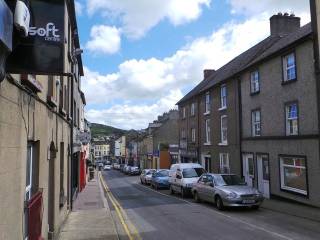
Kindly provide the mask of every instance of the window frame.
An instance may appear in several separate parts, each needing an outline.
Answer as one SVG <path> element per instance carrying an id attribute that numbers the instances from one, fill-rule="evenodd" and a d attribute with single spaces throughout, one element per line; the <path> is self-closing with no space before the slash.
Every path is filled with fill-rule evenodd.
<path id="1" fill-rule="evenodd" d="M 257 69 L 255 70 L 250 72 L 250 91 L 251 95 L 254 95 L 260 93 L 261 85 L 260 75 L 260 71 Z M 258 76 L 258 80 L 257 80 L 252 78 L 253 74 L 255 74 L 256 72 Z M 258 83 L 258 89 L 253 89 L 253 85 L 255 88 L 257 81 Z"/>
<path id="2" fill-rule="evenodd" d="M 186 117 L 186 107 L 183 107 L 182 110 L 182 119 L 185 119 Z"/>
<path id="3" fill-rule="evenodd" d="M 292 51 L 285 53 L 287 54 L 282 55 L 281 59 L 282 65 L 282 83 L 283 85 L 286 84 L 293 82 L 295 82 L 297 79 L 297 67 L 296 54 L 294 50 Z M 291 55 L 293 55 L 294 62 L 294 66 L 292 68 L 294 69 L 295 73 L 295 78 L 289 79 L 288 78 L 287 70 L 288 71 L 287 61 L 287 57 Z"/>
<path id="4" fill-rule="evenodd" d="M 262 130 L 262 124 L 261 109 L 259 108 L 257 109 L 255 109 L 251 111 L 251 136 L 254 137 L 259 137 L 263 134 L 261 134 Z M 259 128 L 260 132 L 259 135 L 258 133 L 257 135 L 255 130 L 256 130 L 255 126 L 256 122 L 254 122 L 254 115 L 252 114 L 259 112 L 260 118 L 260 123 L 259 121 L 260 126 Z"/>
<path id="5" fill-rule="evenodd" d="M 211 130 L 210 123 L 210 119 L 206 119 L 205 122 L 205 135 L 206 133 L 205 137 L 206 137 L 205 145 L 210 145 L 211 143 Z"/>
<path id="6" fill-rule="evenodd" d="M 219 153 L 220 164 L 219 165 L 219 170 L 221 174 L 229 174 L 231 172 L 230 169 L 230 164 L 229 153 Z M 227 172 L 224 171 L 225 167 L 227 168 Z M 224 160 L 226 160 L 226 163 L 228 164 L 225 164 Z M 226 158 L 223 157 L 226 156 Z"/>
<path id="7" fill-rule="evenodd" d="M 191 128 L 191 142 L 194 142 L 192 143 L 196 142 L 196 129 L 195 128 Z"/>
<path id="8" fill-rule="evenodd" d="M 300 131 L 299 130 L 299 106 L 298 101 L 293 101 L 285 103 L 284 109 L 285 113 L 285 132 L 286 136 L 298 136 Z M 288 133 L 288 131 L 289 123 L 290 119 L 288 119 L 288 113 L 287 108 L 292 105 L 296 105 L 296 109 L 297 115 L 296 119 L 291 119 L 291 121 L 296 120 L 297 122 L 297 132 L 296 134 L 292 134 Z"/>
<path id="9" fill-rule="evenodd" d="M 205 97 L 205 113 L 204 113 L 205 115 L 210 113 L 211 103 L 211 99 L 210 92 L 206 92 Z"/>
<path id="10" fill-rule="evenodd" d="M 227 86 L 228 85 L 224 84 L 220 86 L 220 106 L 219 110 L 222 110 L 227 109 Z"/>
<path id="11" fill-rule="evenodd" d="M 220 145 L 227 145 L 228 143 L 228 116 L 226 115 L 222 115 L 220 118 Z M 226 126 L 227 127 L 223 128 L 223 120 L 226 119 Z M 224 136 L 224 132 L 226 133 L 225 140 L 223 140 Z"/>
<path id="12" fill-rule="evenodd" d="M 279 176 L 280 180 L 279 182 L 281 191 L 283 191 L 299 195 L 309 198 L 309 191 L 308 172 L 307 158 L 306 156 L 292 155 L 279 155 Z M 283 165 L 287 166 L 286 167 L 297 166 L 293 165 L 283 164 L 283 160 L 284 158 L 301 159 L 305 160 L 304 161 L 304 167 L 300 167 L 300 169 L 304 169 L 305 170 L 305 174 L 306 190 L 303 190 L 290 187 L 283 185 L 285 184 L 284 177 L 284 172 Z M 298 169 L 299 169 L 299 167 L 295 168 Z"/>
<path id="13" fill-rule="evenodd" d="M 195 103 L 193 103 L 195 102 L 191 103 L 190 111 L 190 115 L 193 116 L 195 116 Z"/>
<path id="14" fill-rule="evenodd" d="M 186 139 L 186 135 L 184 127 L 182 130 L 181 128 L 181 139 Z"/>

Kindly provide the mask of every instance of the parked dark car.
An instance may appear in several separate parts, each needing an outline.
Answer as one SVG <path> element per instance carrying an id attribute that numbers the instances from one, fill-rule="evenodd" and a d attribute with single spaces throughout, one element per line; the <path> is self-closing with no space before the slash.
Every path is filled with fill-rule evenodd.
<path id="1" fill-rule="evenodd" d="M 156 190 L 160 188 L 165 188 L 169 189 L 170 185 L 169 180 L 169 170 L 158 170 L 152 174 L 151 183 L 150 183 L 152 187 L 156 189 Z"/>

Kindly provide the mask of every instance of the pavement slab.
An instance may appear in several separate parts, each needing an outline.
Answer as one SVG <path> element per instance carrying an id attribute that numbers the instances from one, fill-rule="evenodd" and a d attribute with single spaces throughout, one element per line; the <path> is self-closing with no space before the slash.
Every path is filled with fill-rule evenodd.
<path id="1" fill-rule="evenodd" d="M 61 240 L 104 240 L 102 239 L 111 240 L 117 240 L 119 239 L 111 213 L 107 202 L 103 200 L 103 196 L 102 189 L 99 185 L 100 184 L 96 175 L 95 179 L 88 182 L 85 188 L 78 196 L 73 206 L 73 211 L 69 215 L 66 221 L 62 227 L 58 239 Z"/>

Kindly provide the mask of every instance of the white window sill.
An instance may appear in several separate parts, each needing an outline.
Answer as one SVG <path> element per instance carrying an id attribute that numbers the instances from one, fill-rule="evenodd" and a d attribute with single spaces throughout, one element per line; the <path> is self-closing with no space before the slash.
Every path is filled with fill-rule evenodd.
<path id="1" fill-rule="evenodd" d="M 218 146 L 228 146 L 228 143 L 226 142 L 224 143 L 218 143 Z"/>
<path id="2" fill-rule="evenodd" d="M 211 144 L 211 142 L 206 142 L 208 143 L 204 143 L 204 146 L 210 146 Z"/>
<path id="3" fill-rule="evenodd" d="M 227 109 L 227 107 L 222 107 L 218 109 L 218 111 L 222 111 Z"/>
<path id="4" fill-rule="evenodd" d="M 210 110 L 209 112 L 206 112 L 202 115 L 209 115 L 210 114 Z"/>

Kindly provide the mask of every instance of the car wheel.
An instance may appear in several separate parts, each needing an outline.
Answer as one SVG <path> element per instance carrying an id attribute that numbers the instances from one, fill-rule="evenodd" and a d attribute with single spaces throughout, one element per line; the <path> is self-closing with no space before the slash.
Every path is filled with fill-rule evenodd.
<path id="1" fill-rule="evenodd" d="M 216 205 L 219 210 L 223 210 L 224 208 L 223 202 L 220 196 L 217 196 L 215 200 Z"/>
<path id="2" fill-rule="evenodd" d="M 170 194 L 173 195 L 174 193 L 174 191 L 171 185 L 170 188 Z"/>
<path id="3" fill-rule="evenodd" d="M 186 195 L 183 187 L 181 187 L 181 197 L 184 198 L 185 198 L 185 194 Z"/>
<path id="4" fill-rule="evenodd" d="M 156 182 L 154 185 L 155 190 L 158 190 L 158 186 Z"/>
<path id="5" fill-rule="evenodd" d="M 194 192 L 194 198 L 195 202 L 200 203 L 201 202 L 201 198 L 200 200 L 199 196 L 197 192 Z"/>

